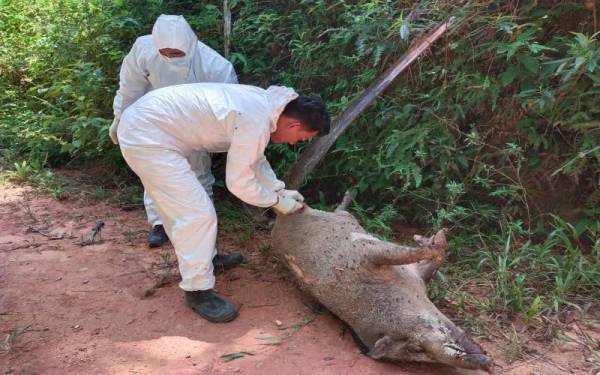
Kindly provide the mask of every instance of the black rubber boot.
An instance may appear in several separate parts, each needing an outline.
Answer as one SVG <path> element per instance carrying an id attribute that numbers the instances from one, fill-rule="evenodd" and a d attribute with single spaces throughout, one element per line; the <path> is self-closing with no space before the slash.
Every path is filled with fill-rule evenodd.
<path id="1" fill-rule="evenodd" d="M 217 254 L 213 259 L 214 272 L 215 274 L 232 268 L 242 263 L 244 259 L 240 253 L 233 253 L 231 254 L 227 254 L 223 255 Z"/>
<path id="2" fill-rule="evenodd" d="M 201 291 L 185 291 L 185 296 L 186 304 L 194 310 L 201 316 L 211 322 L 219 323 L 222 322 L 228 322 L 234 320 L 238 315 L 237 310 L 229 303 L 215 295 L 213 289 Z"/>
<path id="3" fill-rule="evenodd" d="M 164 229 L 163 225 L 158 224 L 152 227 L 148 237 L 148 247 L 153 248 L 159 247 L 166 243 L 169 239 Z"/>

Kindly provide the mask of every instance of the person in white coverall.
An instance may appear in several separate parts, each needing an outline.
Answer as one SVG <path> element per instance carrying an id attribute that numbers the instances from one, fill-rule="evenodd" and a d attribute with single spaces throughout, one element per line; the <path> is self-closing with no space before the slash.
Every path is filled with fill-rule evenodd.
<path id="1" fill-rule="evenodd" d="M 126 109 L 122 115 L 118 131 L 118 140 L 124 159 L 141 180 L 147 192 L 153 199 L 166 231 L 174 246 L 182 280 L 178 286 L 185 291 L 186 303 L 204 318 L 214 322 L 230 321 L 238 315 L 234 307 L 214 294 L 215 277 L 213 273 L 213 261 L 217 232 L 217 218 L 212 202 L 204 188 L 195 177 L 188 159 L 193 151 L 227 152 L 226 173 L 226 187 L 236 196 L 246 203 L 260 207 L 272 207 L 281 214 L 290 214 L 302 209 L 303 198 L 297 191 L 285 190 L 283 182 L 277 179 L 264 154 L 268 142 L 292 144 L 329 131 L 330 121 L 324 102 L 318 97 L 299 96 L 292 88 L 272 86 L 265 90 L 254 86 L 208 83 L 198 83 L 166 87 L 150 92 Z"/>
<path id="2" fill-rule="evenodd" d="M 198 40 L 195 34 L 183 16 L 171 15 L 161 15 L 155 23 L 151 35 L 139 37 L 121 65 L 119 89 L 113 101 L 114 119 L 109 134 L 114 143 L 117 143 L 117 131 L 123 111 L 146 93 L 152 90 L 168 86 L 187 83 L 208 82 L 238 83 L 235 71 L 231 63 L 209 47 Z M 207 152 L 199 151 L 190 154 L 188 160 L 194 173 L 207 192 L 211 197 L 214 178 L 211 172 L 211 159 Z M 152 198 L 145 191 L 144 200 L 148 220 L 152 228 L 148 238 L 148 247 L 158 247 L 165 243 L 168 239 Z"/>

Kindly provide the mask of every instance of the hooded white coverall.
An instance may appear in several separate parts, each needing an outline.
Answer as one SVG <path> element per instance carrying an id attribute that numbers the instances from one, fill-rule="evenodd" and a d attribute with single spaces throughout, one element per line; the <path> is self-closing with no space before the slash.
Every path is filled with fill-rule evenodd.
<path id="1" fill-rule="evenodd" d="M 124 59 L 120 72 L 120 86 L 114 99 L 113 106 L 115 120 L 118 124 L 124 110 L 149 91 L 168 86 L 187 83 L 208 82 L 237 83 L 237 76 L 231 63 L 209 47 L 198 40 L 192 29 L 182 16 L 168 15 L 161 15 L 154 24 L 152 35 L 141 36 L 137 39 L 128 55 Z M 211 197 L 214 178 L 211 172 L 211 161 L 209 153 L 201 151 L 190 154 L 188 160 L 194 173 Z M 143 197 L 149 223 L 153 226 L 161 224 L 154 202 L 146 191 Z M 178 49 L 186 53 L 184 57 L 169 58 L 160 54 L 158 50 L 164 48 Z"/>
<path id="2" fill-rule="evenodd" d="M 227 152 L 226 185 L 231 192 L 243 201 L 254 206 L 267 207 L 274 205 L 278 200 L 276 191 L 285 188 L 284 183 L 277 179 L 264 155 L 264 151 L 270 139 L 270 135 L 276 128 L 277 120 L 287 104 L 298 96 L 291 88 L 272 86 L 265 90 L 254 86 L 207 83 L 197 83 L 167 87 L 150 92 L 132 105 L 123 114 L 118 131 L 119 144 L 126 162 L 140 178 L 147 192 L 153 199 L 166 231 L 176 251 L 181 277 L 180 287 L 187 291 L 205 290 L 213 287 L 215 282 L 212 260 L 216 253 L 217 219 L 213 204 L 205 190 L 195 177 L 188 159 L 191 153 L 198 150 L 209 152 Z"/>

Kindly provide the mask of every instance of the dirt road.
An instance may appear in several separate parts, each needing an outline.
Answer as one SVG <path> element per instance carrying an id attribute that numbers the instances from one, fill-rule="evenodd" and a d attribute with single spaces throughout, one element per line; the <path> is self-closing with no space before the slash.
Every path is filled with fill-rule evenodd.
<path id="1" fill-rule="evenodd" d="M 176 272 L 172 247 L 152 251 L 145 246 L 146 226 L 143 210 L 127 211 L 102 203 L 88 204 L 73 200 L 60 202 L 37 194 L 28 188 L 4 184 L 0 188 L 0 289 L 0 369 L 6 374 L 354 374 L 368 375 L 405 374 L 475 374 L 475 372 L 454 370 L 447 367 L 416 364 L 393 365 L 374 361 L 360 354 L 343 324 L 329 313 L 315 310 L 315 305 L 288 280 L 286 273 L 269 260 L 265 253 L 268 235 L 258 233 L 242 251 L 249 261 L 247 265 L 218 276 L 217 290 L 240 308 L 240 317 L 230 324 L 212 324 L 200 318 L 184 305 L 182 293 L 171 279 Z M 521 364 L 503 364 L 505 374 L 584 374 L 580 352 L 574 349 L 572 361 L 569 354 L 554 364 L 543 358 Z M 91 245 L 83 243 L 98 220 L 106 223 Z M 226 238 L 219 247 L 226 252 L 235 249 Z M 501 358 L 501 349 L 484 342 L 485 347 Z M 227 362 L 233 356 L 241 357 Z"/>

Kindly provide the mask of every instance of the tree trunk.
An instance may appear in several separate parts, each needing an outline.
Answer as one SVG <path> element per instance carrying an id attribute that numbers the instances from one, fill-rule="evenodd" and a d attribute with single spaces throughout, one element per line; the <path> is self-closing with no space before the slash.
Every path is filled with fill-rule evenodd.
<path id="1" fill-rule="evenodd" d="M 228 0 L 224 0 L 223 3 L 224 30 L 224 56 L 227 60 L 229 58 L 230 50 L 230 46 L 231 24 L 231 12 Z"/>

